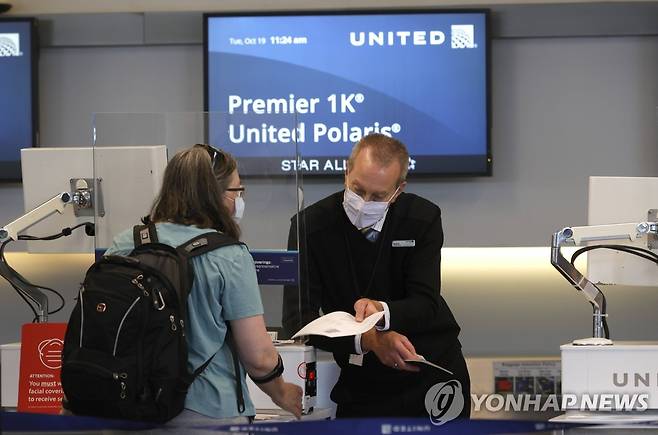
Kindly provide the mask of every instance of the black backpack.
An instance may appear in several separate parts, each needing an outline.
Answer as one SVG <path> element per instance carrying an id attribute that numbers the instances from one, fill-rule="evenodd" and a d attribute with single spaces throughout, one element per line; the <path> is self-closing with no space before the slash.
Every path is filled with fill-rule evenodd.
<path id="1" fill-rule="evenodd" d="M 191 258 L 222 247 L 241 243 L 224 234 L 217 232 L 204 233 L 175 248 L 158 242 L 155 225 L 147 224 L 133 228 L 135 248 L 128 256 L 108 255 L 89 267 L 67 327 L 62 358 L 61 381 L 65 396 L 64 407 L 76 414 L 157 422 L 166 422 L 180 413 L 183 409 L 188 387 L 210 362 L 212 357 L 192 373 L 187 370 L 188 353 L 185 335 L 185 326 L 187 322 L 187 300 L 193 281 Z M 236 378 L 237 403 L 239 414 L 244 411 L 239 363 L 229 329 L 225 338 L 232 352 Z"/>

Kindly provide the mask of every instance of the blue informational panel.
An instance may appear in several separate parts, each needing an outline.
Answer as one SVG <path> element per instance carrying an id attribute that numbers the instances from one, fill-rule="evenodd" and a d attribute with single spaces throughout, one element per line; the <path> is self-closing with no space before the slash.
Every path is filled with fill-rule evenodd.
<path id="1" fill-rule="evenodd" d="M 256 268 L 258 284 L 263 285 L 297 285 L 298 281 L 298 251 L 276 250 L 250 250 Z M 107 248 L 95 250 L 95 261 L 99 261 L 104 255 Z"/>
<path id="2" fill-rule="evenodd" d="M 36 86 L 34 73 L 35 63 L 33 57 L 32 27 L 34 22 L 30 19 L 0 19 L 0 180 L 17 180 L 21 178 L 20 161 L 20 149 L 35 146 L 36 110 L 33 106 L 36 102 Z"/>
<path id="3" fill-rule="evenodd" d="M 210 141 L 238 156 L 241 163 L 241 175 L 291 173 L 297 165 L 309 175 L 343 173 L 351 146 L 369 132 L 378 132 L 398 138 L 408 146 L 411 155 L 410 172 L 422 174 L 488 174 L 490 170 L 487 13 L 483 11 L 455 12 L 421 11 L 412 13 L 377 13 L 223 16 L 208 16 L 206 23 L 206 106 L 208 111 L 229 113 L 228 117 L 209 124 Z M 291 143 L 296 143 L 303 157 L 299 163 L 290 157 Z"/>
<path id="4" fill-rule="evenodd" d="M 254 260 L 257 274 L 258 283 L 262 285 L 296 285 L 298 281 L 298 251 L 270 250 L 251 250 L 250 252 Z"/>

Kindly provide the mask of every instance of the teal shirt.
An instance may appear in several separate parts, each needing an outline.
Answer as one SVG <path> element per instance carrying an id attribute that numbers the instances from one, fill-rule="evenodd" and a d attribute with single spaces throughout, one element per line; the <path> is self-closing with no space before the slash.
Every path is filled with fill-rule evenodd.
<path id="1" fill-rule="evenodd" d="M 208 366 L 191 385 L 184 407 L 210 417 L 219 418 L 255 415 L 255 410 L 246 386 L 244 367 L 241 363 L 242 388 L 246 407 L 242 415 L 237 411 L 234 366 L 231 352 L 225 342 L 227 321 L 264 314 L 253 259 L 244 245 L 236 245 L 220 248 L 192 259 L 195 273 L 194 282 L 188 300 L 188 321 L 186 334 L 188 345 L 188 368 L 191 372 L 217 353 Z M 196 236 L 213 230 L 170 223 L 157 223 L 158 241 L 173 246 L 178 246 Z M 134 248 L 132 228 L 118 235 L 106 253 L 125 255 Z"/>

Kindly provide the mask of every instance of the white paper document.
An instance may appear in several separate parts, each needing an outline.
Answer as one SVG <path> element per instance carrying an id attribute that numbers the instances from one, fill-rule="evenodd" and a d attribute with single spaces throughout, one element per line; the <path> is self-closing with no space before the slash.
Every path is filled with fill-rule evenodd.
<path id="1" fill-rule="evenodd" d="M 296 333 L 292 338 L 305 335 L 320 335 L 332 338 L 362 334 L 366 332 L 376 325 L 384 315 L 383 311 L 378 312 L 371 315 L 366 318 L 361 322 L 357 322 L 354 316 L 346 312 L 341 311 L 337 311 L 325 315 L 318 318 L 309 323 Z"/>
<path id="2" fill-rule="evenodd" d="M 429 367 L 437 369 L 452 375 L 454 375 L 454 373 L 447 369 L 438 365 L 427 360 L 423 357 L 419 355 L 419 359 L 407 359 L 403 361 L 408 364 L 421 368 L 425 367 Z"/>

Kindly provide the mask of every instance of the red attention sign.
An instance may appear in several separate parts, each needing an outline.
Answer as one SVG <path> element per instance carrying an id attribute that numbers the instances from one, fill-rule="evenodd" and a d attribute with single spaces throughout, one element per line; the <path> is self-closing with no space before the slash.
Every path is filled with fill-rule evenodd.
<path id="1" fill-rule="evenodd" d="M 19 384 L 19 394 L 17 408 L 19 412 L 44 413 L 56 414 L 60 411 L 63 394 L 60 378 L 61 361 L 64 337 L 67 325 L 63 323 L 32 323 L 23 325 L 22 330 Z"/>

